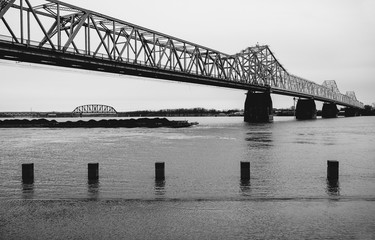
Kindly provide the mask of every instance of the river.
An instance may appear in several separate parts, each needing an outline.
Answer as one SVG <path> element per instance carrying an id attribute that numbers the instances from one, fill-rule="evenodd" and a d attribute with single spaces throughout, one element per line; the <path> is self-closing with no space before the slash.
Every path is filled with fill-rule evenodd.
<path id="1" fill-rule="evenodd" d="M 50 129 L 0 129 L 0 239 L 233 239 L 375 239 L 375 117 L 359 117 L 297 121 L 291 117 L 276 117 L 272 124 L 244 124 L 242 117 L 200 117 L 194 118 L 170 118 L 170 120 L 181 120 L 196 121 L 200 124 L 189 128 L 138 128 Z M 35 163 L 35 184 L 21 184 L 21 163 Z M 338 160 L 340 165 L 340 176 L 337 184 L 327 181 L 327 160 Z M 99 163 L 99 183 L 87 183 L 87 163 Z M 250 181 L 240 181 L 240 161 L 250 161 Z M 155 182 L 155 162 L 165 162 L 165 182 Z"/>

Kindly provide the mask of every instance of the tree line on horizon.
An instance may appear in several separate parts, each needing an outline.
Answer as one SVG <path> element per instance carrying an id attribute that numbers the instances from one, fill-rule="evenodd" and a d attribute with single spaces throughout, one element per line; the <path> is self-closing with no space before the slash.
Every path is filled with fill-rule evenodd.
<path id="1" fill-rule="evenodd" d="M 244 111 L 239 109 L 223 110 L 210 109 L 200 108 L 180 108 L 176 109 L 172 109 L 152 110 L 140 110 L 136 111 L 122 112 L 118 113 L 119 115 L 130 116 L 128 117 L 139 116 L 201 116 L 222 115 L 230 115 L 243 112 Z"/>
<path id="2" fill-rule="evenodd" d="M 198 107 L 196 108 L 183 108 L 173 109 L 151 110 L 142 110 L 122 112 L 118 112 L 117 116 L 122 117 L 137 117 L 141 116 L 145 117 L 162 116 L 221 116 L 239 116 L 243 115 L 244 110 L 242 109 L 216 110 L 218 109 L 207 109 Z M 33 115 L 30 117 L 72 117 L 71 112 L 32 112 Z M 294 106 L 287 108 L 273 109 L 273 114 L 281 116 L 294 116 Z M 360 111 L 360 115 L 365 116 L 375 116 L 375 107 L 369 105 L 365 105 L 363 110 Z M 8 113 L 0 113 L 0 118 L 13 117 Z"/>

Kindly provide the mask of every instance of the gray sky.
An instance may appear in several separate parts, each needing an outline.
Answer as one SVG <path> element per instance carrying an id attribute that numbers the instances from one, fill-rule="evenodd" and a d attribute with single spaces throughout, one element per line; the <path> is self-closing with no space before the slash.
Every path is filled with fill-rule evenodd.
<path id="1" fill-rule="evenodd" d="M 145 0 L 141 1 L 113 0 L 104 1 L 94 0 L 66 0 L 66 2 L 180 38 L 230 54 L 236 53 L 257 43 L 269 46 L 279 61 L 290 73 L 321 84 L 325 80 L 336 80 L 341 93 L 348 91 L 355 91 L 358 99 L 367 105 L 375 102 L 375 21 L 375 0 L 247 0 L 215 1 L 191 0 L 187 1 L 169 0 Z M 203 107 L 220 109 L 243 108 L 245 96 L 244 91 L 141 78 L 43 66 L 5 61 L 0 61 L 0 111 L 72 111 L 76 106 L 94 103 L 110 105 L 121 111 L 144 109 L 153 109 Z M 274 107 L 289 107 L 293 105 L 293 98 L 272 95 Z M 4 34 L 5 28 L 0 24 L 0 34 Z"/>

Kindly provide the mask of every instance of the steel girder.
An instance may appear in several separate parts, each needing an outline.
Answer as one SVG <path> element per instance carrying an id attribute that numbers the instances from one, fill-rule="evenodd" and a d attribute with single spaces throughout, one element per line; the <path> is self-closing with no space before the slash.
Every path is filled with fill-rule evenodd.
<path id="1" fill-rule="evenodd" d="M 273 93 L 309 97 L 322 101 L 333 102 L 347 106 L 363 108 L 363 104 L 350 94 L 344 95 L 334 89 L 328 84 L 319 85 L 315 83 L 288 73 L 275 57 L 267 45 L 250 47 L 234 55 L 227 54 L 177 38 L 98 13 L 55 0 L 40 1 L 36 0 L 0 0 L 0 15 L 3 25 L 0 21 L 0 39 L 12 43 L 52 50 L 58 54 L 64 53 L 104 60 L 108 60 L 114 63 L 121 63 L 145 67 L 156 73 L 166 71 L 187 76 L 191 78 L 201 78 L 208 82 L 215 82 L 211 85 L 238 87 L 249 86 L 249 89 L 268 89 Z M 30 2 L 42 2 L 39 6 Z"/>
<path id="2" fill-rule="evenodd" d="M 95 104 L 88 104 L 90 105 L 85 105 L 79 106 L 74 109 L 72 113 L 75 114 L 87 113 L 88 114 L 117 114 L 117 111 L 112 107 L 107 105 Z"/>
<path id="3" fill-rule="evenodd" d="M 341 94 L 334 80 L 327 80 L 321 85 L 294 75 L 288 73 L 282 65 L 276 59 L 268 46 L 255 46 L 242 51 L 241 53 L 236 55 L 244 60 L 238 60 L 238 62 L 245 62 L 244 66 L 248 73 L 247 76 L 245 72 L 244 78 L 249 80 L 252 84 L 269 85 L 272 91 L 278 90 L 279 91 L 284 91 L 308 94 L 311 98 L 314 98 L 329 102 L 333 102 L 338 104 L 342 103 L 360 108 L 363 108 L 363 104 L 359 102 L 353 94 Z"/>

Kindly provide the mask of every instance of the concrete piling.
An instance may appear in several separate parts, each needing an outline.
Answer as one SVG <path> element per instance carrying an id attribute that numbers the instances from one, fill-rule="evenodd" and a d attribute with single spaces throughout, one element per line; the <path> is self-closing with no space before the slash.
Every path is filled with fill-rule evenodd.
<path id="1" fill-rule="evenodd" d="M 33 183 L 34 181 L 34 164 L 32 163 L 28 163 L 26 164 L 22 164 L 22 181 L 25 183 Z"/>
<path id="2" fill-rule="evenodd" d="M 250 180 L 250 162 L 242 162 L 241 160 L 240 164 L 241 172 L 241 180 L 247 181 Z"/>
<path id="3" fill-rule="evenodd" d="M 97 181 L 99 178 L 99 163 L 88 163 L 88 180 L 91 181 Z"/>
<path id="4" fill-rule="evenodd" d="M 334 103 L 327 103 L 327 102 L 323 104 L 322 111 L 322 118 L 336 118 L 338 115 L 339 110 L 337 109 L 337 105 Z"/>
<path id="5" fill-rule="evenodd" d="M 295 114 L 296 119 L 300 120 L 311 119 L 316 119 L 317 113 L 316 109 L 316 105 L 314 99 L 298 99 L 296 107 Z"/>
<path id="6" fill-rule="evenodd" d="M 271 96 L 269 91 L 265 92 L 254 92 L 249 90 L 245 101 L 244 112 L 244 121 L 247 122 L 251 123 L 258 122 L 272 122 L 273 120 L 273 115 L 272 110 L 273 108 Z"/>
<path id="7" fill-rule="evenodd" d="M 22 165 L 22 179 L 23 183 L 30 184 L 34 182 L 34 163 L 27 163 Z M 339 180 L 339 162 L 335 160 L 327 160 L 327 180 Z M 88 181 L 97 181 L 99 178 L 99 163 L 88 163 Z M 242 181 L 250 181 L 250 162 L 240 161 L 240 176 Z M 165 162 L 155 162 L 155 181 L 161 181 L 165 180 Z"/>
<path id="8" fill-rule="evenodd" d="M 155 165 L 155 180 L 160 181 L 165 180 L 165 162 L 156 162 Z"/>
<path id="9" fill-rule="evenodd" d="M 339 176 L 339 162 L 334 160 L 328 160 L 327 163 L 327 179 L 330 180 L 338 180 Z"/>

